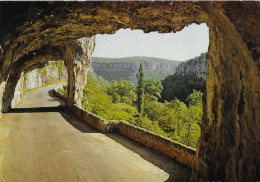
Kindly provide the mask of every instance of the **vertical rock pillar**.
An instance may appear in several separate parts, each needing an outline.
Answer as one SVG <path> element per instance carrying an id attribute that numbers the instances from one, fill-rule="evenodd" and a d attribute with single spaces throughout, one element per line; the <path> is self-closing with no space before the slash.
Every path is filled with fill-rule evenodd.
<path id="1" fill-rule="evenodd" d="M 2 107 L 1 110 L 2 112 L 6 112 L 11 109 L 12 100 L 13 100 L 17 84 L 23 74 L 22 75 L 23 69 L 23 63 L 19 61 L 17 61 L 11 65 L 9 71 L 7 80 L 6 80 L 4 89 L 2 95 L 0 95 L 1 97 L 1 102 L 2 100 L 1 107 Z"/>
<path id="2" fill-rule="evenodd" d="M 3 100 L 3 96 L 5 88 L 6 82 L 4 81 L 0 83 L 0 119 L 2 116 L 2 106 L 3 102 L 2 104 Z"/>
<path id="3" fill-rule="evenodd" d="M 14 97 L 14 95 L 17 84 L 21 77 L 22 76 L 21 69 L 20 67 L 13 66 L 11 69 L 8 80 L 7 80 L 4 92 L 3 91 L 2 102 L 2 112 L 6 112 L 11 109 L 11 104 Z"/>
<path id="4" fill-rule="evenodd" d="M 193 167 L 191 181 L 255 181 L 259 180 L 260 151 L 259 150 L 260 137 L 259 133 L 260 129 L 260 119 L 259 115 L 260 105 L 260 94 L 259 96 L 260 84 L 259 69 L 256 63 L 260 60 L 254 59 L 246 43 L 241 34 L 230 20 L 224 14 L 217 12 L 212 6 L 212 9 L 208 9 L 210 21 L 207 22 L 210 32 L 210 43 L 207 58 L 209 65 L 207 80 L 207 88 L 206 99 L 204 103 L 203 123 L 196 155 L 196 160 Z"/>
<path id="5" fill-rule="evenodd" d="M 63 55 L 66 67 L 67 67 L 68 79 L 68 92 L 67 101 L 68 107 L 70 107 L 74 104 L 81 106 L 81 100 L 83 95 L 83 91 L 87 83 L 87 75 L 91 62 L 91 55 L 94 49 L 94 41 L 95 37 L 90 37 L 92 38 L 82 38 L 77 41 L 77 45 L 76 46 L 68 45 L 65 47 L 64 55 Z"/>

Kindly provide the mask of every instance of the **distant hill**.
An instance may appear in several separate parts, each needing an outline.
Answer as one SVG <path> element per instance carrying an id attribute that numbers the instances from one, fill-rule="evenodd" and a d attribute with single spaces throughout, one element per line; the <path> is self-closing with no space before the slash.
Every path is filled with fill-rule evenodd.
<path id="1" fill-rule="evenodd" d="M 122 79 L 132 81 L 130 82 L 137 83 L 136 74 L 138 72 L 139 66 L 140 61 L 143 63 L 145 78 L 152 78 L 156 80 L 164 80 L 167 76 L 175 74 L 183 76 L 183 75 L 187 75 L 191 74 L 195 75 L 199 78 L 206 80 L 207 73 L 208 69 L 208 64 L 206 60 L 206 53 L 202 53 L 201 55 L 191 59 L 183 62 L 166 59 L 157 58 L 151 57 L 137 57 L 115 58 L 108 58 L 92 57 L 92 69 L 97 75 L 102 77 L 109 81 Z"/>
<path id="2" fill-rule="evenodd" d="M 169 75 L 174 73 L 176 68 L 180 63 L 180 61 L 176 61 L 165 59 L 150 57 L 137 57 L 115 58 L 107 58 L 93 57 L 91 67 L 92 65 L 92 70 L 99 76 L 101 76 L 107 80 L 109 81 L 122 79 L 131 81 L 135 84 L 137 80 L 136 78 L 136 74 L 138 71 L 139 66 L 140 62 L 142 62 L 144 70 L 145 77 L 148 78 L 153 78 L 156 80 L 161 80 L 168 76 Z"/>
<path id="3" fill-rule="evenodd" d="M 152 62 L 168 64 L 173 65 L 177 65 L 181 63 L 180 61 L 166 59 L 151 57 L 140 57 L 136 56 L 134 57 L 117 58 L 110 58 L 96 57 L 92 57 L 92 61 L 95 62 L 107 63 L 124 62 L 142 62 Z"/>

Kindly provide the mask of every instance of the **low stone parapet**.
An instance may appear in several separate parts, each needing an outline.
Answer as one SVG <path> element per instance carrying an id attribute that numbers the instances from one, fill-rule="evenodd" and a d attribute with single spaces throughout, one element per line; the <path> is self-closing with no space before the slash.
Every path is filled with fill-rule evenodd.
<path id="1" fill-rule="evenodd" d="M 92 126 L 98 130 L 104 133 L 111 132 L 115 131 L 117 128 L 117 124 L 118 126 L 119 121 L 110 120 L 106 120 L 102 118 L 101 118 L 94 114 L 85 110 L 82 108 L 76 105 L 73 105 L 71 109 L 73 113 L 77 116 L 83 121 L 90 124 Z"/>
<path id="2" fill-rule="evenodd" d="M 120 121 L 112 120 L 106 120 L 102 118 L 101 118 L 94 114 L 90 112 L 85 110 L 77 105 L 73 104 L 75 105 L 72 105 L 71 110 L 80 120 L 89 124 L 99 131 L 104 133 L 111 132 L 115 131 L 117 128 L 117 126 Z M 59 87 L 54 89 L 54 96 L 66 102 L 67 98 L 66 95 L 62 94 L 63 93 L 58 92 L 58 89 L 62 87 Z"/>
<path id="3" fill-rule="evenodd" d="M 66 102 L 67 98 L 67 96 L 59 92 L 58 91 L 59 88 L 63 88 L 62 87 L 59 87 L 55 88 L 53 92 L 54 96 L 60 99 L 65 102 Z"/>
<path id="4" fill-rule="evenodd" d="M 189 167 L 192 168 L 193 159 L 195 158 L 196 151 L 195 149 L 170 139 L 164 137 L 155 133 L 133 125 L 128 123 L 124 121 L 108 120 L 103 119 L 92 113 L 87 111 L 80 107 L 74 104 L 70 110 L 80 119 L 84 122 L 89 124 L 101 132 L 105 133 L 110 132 L 117 132 L 140 143 L 161 153 L 172 158 Z M 60 99 L 66 102 L 66 95 L 63 94 L 57 91 L 57 87 L 54 91 L 54 95 Z"/>
<path id="5" fill-rule="evenodd" d="M 193 159 L 194 159 L 196 152 L 196 150 L 192 148 L 177 142 L 169 139 L 150 131 L 148 131 L 142 128 L 135 126 L 124 121 L 120 121 L 117 126 L 117 131 L 121 134 L 130 138 L 138 142 L 143 144 L 148 147 L 152 148 L 161 153 L 175 159 L 181 163 L 191 168 L 192 168 Z"/>

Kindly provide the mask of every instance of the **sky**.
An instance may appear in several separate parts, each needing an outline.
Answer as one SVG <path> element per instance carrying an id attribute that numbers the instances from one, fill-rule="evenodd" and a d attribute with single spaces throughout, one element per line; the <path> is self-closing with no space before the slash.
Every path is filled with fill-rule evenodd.
<path id="1" fill-rule="evenodd" d="M 139 56 L 154 57 L 167 59 L 181 61 L 185 61 L 200 55 L 202 53 L 207 52 L 209 43 L 209 32 L 206 23 L 199 24 L 201 25 L 193 24 L 186 27 L 180 31 L 175 33 L 162 33 L 153 32 L 146 34 L 141 30 L 119 29 L 116 33 L 111 35 L 109 34 L 99 35 L 101 34 L 96 35 L 96 42 L 93 57 L 100 57 L 117 58 Z"/>

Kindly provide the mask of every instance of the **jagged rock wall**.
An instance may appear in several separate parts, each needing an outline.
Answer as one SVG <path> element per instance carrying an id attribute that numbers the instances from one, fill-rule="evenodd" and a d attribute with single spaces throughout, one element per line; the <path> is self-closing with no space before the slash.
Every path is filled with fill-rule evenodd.
<path id="1" fill-rule="evenodd" d="M 60 51 L 57 47 L 49 46 L 44 48 L 40 51 L 37 51 L 37 56 L 35 52 L 30 54 L 26 54 L 26 56 L 22 59 L 13 63 L 12 67 L 10 67 L 8 78 L 5 84 L 5 87 L 3 91 L 2 100 L 0 98 L 0 104 L 2 108 L 2 112 L 7 112 L 10 108 L 11 110 L 11 103 L 14 97 L 14 93 L 15 91 L 16 85 L 21 77 L 22 73 L 24 72 L 28 72 L 37 68 L 43 68 L 47 64 L 49 60 L 60 60 L 61 56 Z"/>
<path id="2" fill-rule="evenodd" d="M 1 99 L 0 106 L 0 112 L 1 110 L 0 115 L 0 119 L 2 116 L 2 99 L 1 98 L 3 98 L 4 91 L 5 89 L 6 83 L 4 80 L 2 83 L 1 81 L 0 87 L 0 101 Z"/>
<path id="3" fill-rule="evenodd" d="M 11 102 L 11 108 L 13 108 L 17 106 L 22 100 L 24 92 L 24 71 L 23 73 L 22 71 L 21 76 L 18 82 L 17 83 L 16 88 L 15 86 L 14 96 Z"/>
<path id="4" fill-rule="evenodd" d="M 98 76 L 103 76 L 106 80 L 110 81 L 115 80 L 119 81 L 121 79 L 128 80 L 134 83 L 137 83 L 137 80 L 136 75 L 138 71 L 140 64 L 139 62 L 117 62 L 109 63 L 95 62 L 93 61 L 91 65 L 93 70 Z M 170 74 L 174 73 L 176 68 L 176 65 L 172 65 L 161 63 L 152 62 L 144 61 L 146 62 L 142 62 L 144 70 L 145 77 L 148 78 L 153 78 L 157 80 L 159 79 L 163 79 L 164 78 Z"/>
<path id="5" fill-rule="evenodd" d="M 205 81 L 208 71 L 208 63 L 206 59 L 206 53 L 204 53 L 199 56 L 195 58 L 188 60 L 184 62 L 177 62 L 169 63 L 169 60 L 165 60 L 165 63 L 161 62 L 155 62 L 155 60 L 151 61 L 142 61 L 144 70 L 144 74 L 146 78 L 153 78 L 157 80 L 162 80 L 169 75 L 175 74 L 182 75 L 192 74 L 197 76 L 199 78 L 203 78 Z M 115 80 L 119 81 L 121 79 L 128 80 L 134 83 L 137 83 L 136 75 L 138 71 L 139 67 L 139 63 L 134 60 L 127 62 L 121 61 L 115 62 L 97 61 L 94 60 L 91 65 L 91 68 L 97 75 L 102 77 L 109 81 Z"/>
<path id="6" fill-rule="evenodd" d="M 207 76 L 208 70 L 208 63 L 206 59 L 206 53 L 205 53 L 200 56 L 182 63 L 180 64 L 176 67 L 176 71 L 175 73 L 179 75 L 186 75 L 191 74 L 195 75 L 199 78 L 203 78 L 205 81 Z"/>
<path id="7" fill-rule="evenodd" d="M 209 20 L 207 24 L 209 26 L 210 42 L 207 58 L 209 63 L 206 90 L 206 97 L 204 100 L 204 111 L 201 132 L 194 165 L 194 168 L 199 170 L 193 170 L 192 179 L 197 180 L 206 179 L 210 181 L 256 181 L 260 180 L 259 166 L 260 166 L 260 152 L 259 148 L 260 138 L 260 117 L 259 113 L 260 109 L 260 76 L 259 57 L 253 57 L 254 48 L 249 48 L 256 42 L 250 38 L 258 39 L 258 49 L 260 41 L 259 38 L 260 29 L 256 30 L 252 24 L 256 23 L 256 16 L 258 16 L 258 24 L 259 22 L 260 9 L 259 4 L 255 4 L 255 7 L 249 8 L 248 3 L 228 3 L 217 6 L 210 4 L 204 7 L 205 12 L 208 12 Z M 252 32 L 252 29 L 258 33 L 258 37 Z M 220 13 L 219 7 L 223 8 Z M 249 31 L 251 35 L 247 36 Z"/>
<path id="8" fill-rule="evenodd" d="M 62 81 L 66 82 L 67 78 L 67 72 L 65 67 L 63 61 L 49 61 L 47 65 L 45 67 L 41 68 L 35 69 L 26 73 L 22 72 L 19 80 L 16 85 L 13 98 L 11 102 L 11 108 L 13 108 L 17 106 L 21 101 L 26 90 L 32 89 L 56 82 Z"/>
<path id="9" fill-rule="evenodd" d="M 91 56 L 95 46 L 95 36 L 94 36 L 90 38 L 82 38 L 76 41 L 79 43 L 76 49 L 70 45 L 66 45 L 66 46 L 63 53 L 63 58 L 67 69 L 68 77 L 68 86 L 67 90 L 68 94 L 67 101 L 68 107 L 70 108 L 75 104 L 79 106 L 81 106 L 81 100 L 83 95 L 83 91 L 87 83 L 87 74 L 90 67 L 91 61 Z"/>
<path id="10" fill-rule="evenodd" d="M 40 87 L 44 85 L 60 81 L 64 81 L 64 83 L 67 79 L 67 71 L 65 66 L 64 65 L 63 61 L 56 62 L 52 61 L 49 61 L 48 65 L 43 68 L 35 69 L 25 74 L 25 90 L 34 89 L 32 88 Z"/>
<path id="11" fill-rule="evenodd" d="M 31 89 L 42 86 L 43 84 L 43 75 L 39 74 L 38 69 L 34 69 L 36 70 L 33 70 L 26 74 L 26 78 L 25 87 L 26 90 Z"/>

